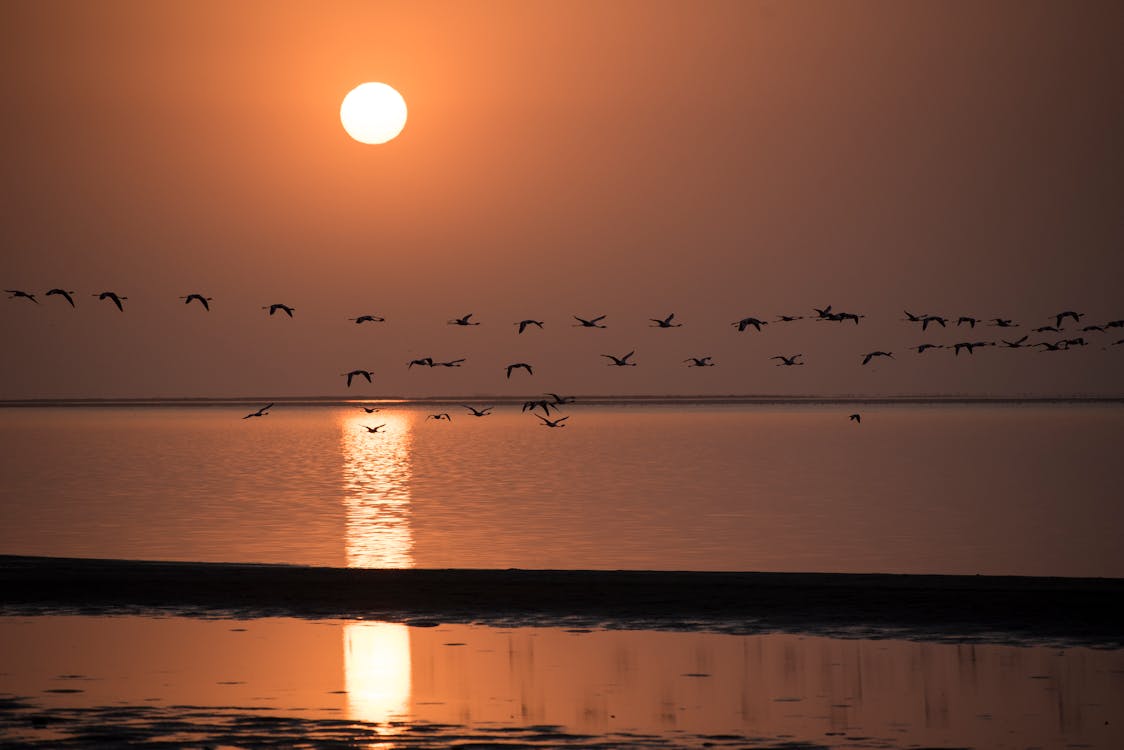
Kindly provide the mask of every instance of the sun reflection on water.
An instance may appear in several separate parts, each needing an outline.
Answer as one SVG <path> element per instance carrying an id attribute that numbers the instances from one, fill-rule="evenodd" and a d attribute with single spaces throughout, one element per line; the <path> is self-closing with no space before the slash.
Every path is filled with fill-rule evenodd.
<path id="1" fill-rule="evenodd" d="M 410 452 L 412 440 L 412 416 L 407 414 L 348 416 L 341 420 L 341 447 L 343 455 L 343 478 L 346 527 L 346 566 L 351 567 L 374 568 L 413 568 L 413 538 L 409 523 L 410 507 Z M 369 433 L 364 426 L 384 425 L 378 433 Z"/>

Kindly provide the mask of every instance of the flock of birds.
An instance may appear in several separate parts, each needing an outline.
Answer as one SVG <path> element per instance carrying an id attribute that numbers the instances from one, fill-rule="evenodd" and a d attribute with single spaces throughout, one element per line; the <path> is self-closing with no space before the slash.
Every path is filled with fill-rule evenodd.
<path id="1" fill-rule="evenodd" d="M 999 317 L 987 319 L 966 315 L 956 317 L 930 314 L 916 314 L 906 310 L 904 321 L 919 326 L 922 333 L 937 328 L 971 332 L 965 340 L 951 344 L 924 342 L 908 348 L 920 355 L 932 349 L 952 349 L 955 357 L 964 352 L 971 356 L 978 348 L 1035 349 L 1045 352 L 1062 352 L 1090 345 L 1086 337 L 1124 328 L 1124 319 L 1081 325 L 1086 314 L 1072 310 L 1060 311 L 1042 325 L 1025 328 L 1011 319 Z M 829 305 L 823 308 L 811 308 L 815 315 L 778 315 L 773 321 L 750 316 L 731 322 L 740 334 L 749 331 L 761 332 L 765 325 L 786 324 L 807 319 L 822 323 L 850 323 L 857 326 L 866 315 L 835 310 Z M 553 398 L 526 402 L 523 411 L 532 411 L 548 428 L 563 427 L 566 417 L 550 419 L 551 411 L 573 400 L 548 393 Z M 466 362 L 465 358 L 442 361 L 429 356 L 410 360 L 406 367 L 455 368 Z M 610 367 L 636 367 L 636 350 L 621 354 L 601 354 Z M 587 318 L 573 314 L 573 328 L 607 329 L 606 314 Z M 91 294 L 100 301 L 107 301 L 123 313 L 128 297 L 112 290 Z M 210 311 L 213 298 L 201 293 L 189 293 L 178 298 L 188 306 L 194 302 L 205 311 Z M 772 355 L 779 368 L 806 365 L 802 353 Z M 649 327 L 667 329 L 683 327 L 672 312 L 664 317 L 649 318 Z M 866 366 L 879 359 L 894 359 L 894 352 L 878 349 L 860 354 L 861 365 Z M 359 378 L 372 382 L 373 370 L 356 369 L 341 374 L 349 388 Z M 716 367 L 713 356 L 689 356 L 682 361 L 688 368 Z M 292 318 L 297 308 L 283 303 L 273 303 L 261 307 L 272 317 L 280 313 Z M 509 363 L 503 369 L 508 380 L 516 371 L 534 375 L 533 364 L 521 361 Z M 996 340 L 982 340 L 974 335 L 978 327 L 1012 330 Z M 545 322 L 531 317 L 513 322 L 520 336 L 532 327 L 543 330 Z M 44 297 L 56 296 L 75 308 L 74 290 L 52 288 L 44 293 Z M 7 288 L 8 298 L 40 304 L 35 292 Z M 447 324 L 464 327 L 480 326 L 473 312 L 447 320 Z M 356 325 L 384 323 L 386 319 L 380 315 L 364 314 L 347 319 Z M 494 407 L 464 406 L 473 417 L 487 416 Z M 264 416 L 275 404 L 270 404 L 243 418 Z M 429 414 L 427 419 L 451 421 L 449 413 Z M 1119 338 L 1103 347 L 1124 345 L 1124 338 Z M 376 434 L 384 425 L 365 428 Z M 1032 333 L 1043 339 L 1028 344 Z M 861 415 L 851 414 L 850 419 L 859 423 Z M 1064 327 L 1070 320 L 1074 326 L 1069 329 Z M 534 412 L 540 408 L 546 416 Z M 1015 334 L 1028 331 L 1016 339 Z"/>

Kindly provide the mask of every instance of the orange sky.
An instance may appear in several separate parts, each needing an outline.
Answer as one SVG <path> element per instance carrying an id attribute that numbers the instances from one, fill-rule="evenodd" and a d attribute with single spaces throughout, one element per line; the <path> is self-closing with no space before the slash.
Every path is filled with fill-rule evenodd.
<path id="1" fill-rule="evenodd" d="M 1006 331 L 922 333 L 900 319 L 903 311 L 1018 319 L 1026 332 L 1065 308 L 1088 313 L 1082 324 L 1123 318 L 1124 105 L 1117 72 L 1124 68 L 1124 6 L 1109 3 L 1017 2 L 647 2 L 303 3 L 6 2 L 0 10 L 2 288 L 36 291 L 42 304 L 0 298 L 0 398 L 343 394 L 341 371 L 374 368 L 377 384 L 351 390 L 355 395 L 586 393 L 1121 393 L 1124 346 L 1100 348 L 1124 336 L 1124 329 L 1088 336 L 1094 346 L 1062 354 L 989 349 L 972 356 L 905 350 L 923 341 L 993 340 Z M 346 91 L 366 80 L 386 81 L 404 94 L 411 116 L 401 137 L 382 147 L 349 140 L 337 118 Z M 802 321 L 738 335 L 728 323 L 748 315 L 806 314 L 825 304 L 868 315 L 859 328 Z M 409 358 L 468 359 L 459 370 L 406 370 Z M 608 314 L 606 331 L 573 330 L 571 315 Z M 124 315 L 88 295 L 108 288 L 130 296 Z M 599 354 L 634 350 L 640 367 L 608 369 Z M 184 307 L 177 297 L 197 290 L 216 298 L 211 313 Z M 505 380 L 502 366 L 519 360 L 537 365 L 534 378 Z M 686 325 L 672 331 L 648 330 L 648 319 L 675 311 Z M 78 310 L 41 294 L 55 285 L 78 291 Z M 271 319 L 259 308 L 277 301 L 296 307 L 294 320 Z M 895 350 L 897 361 L 861 368 L 862 352 Z M 806 367 L 777 369 L 769 356 L 804 352 Z M 515 336 L 513 320 L 545 319 L 546 329 Z M 369 312 L 387 316 L 385 324 L 357 327 L 345 319 Z M 710 354 L 719 367 L 688 370 L 681 359 Z M 466 330 L 444 322 L 469 311 L 483 324 Z"/>

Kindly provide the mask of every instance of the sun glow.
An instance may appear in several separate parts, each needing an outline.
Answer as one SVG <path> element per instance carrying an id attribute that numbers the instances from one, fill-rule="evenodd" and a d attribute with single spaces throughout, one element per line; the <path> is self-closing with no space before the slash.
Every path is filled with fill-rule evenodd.
<path id="1" fill-rule="evenodd" d="M 378 82 L 368 82 L 360 85 L 350 91 L 343 99 L 340 110 L 340 119 L 345 130 L 354 140 L 367 144 L 380 144 L 385 143 L 397 137 L 404 127 L 407 119 L 407 108 L 403 97 L 393 88 L 386 84 Z"/>

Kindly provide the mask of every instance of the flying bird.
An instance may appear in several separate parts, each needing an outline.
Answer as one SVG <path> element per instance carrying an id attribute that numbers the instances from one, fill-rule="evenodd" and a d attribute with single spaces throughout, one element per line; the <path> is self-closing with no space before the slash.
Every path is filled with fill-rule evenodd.
<path id="1" fill-rule="evenodd" d="M 1063 340 L 1055 343 L 1043 342 L 1037 343 L 1031 346 L 1041 346 L 1046 348 L 1042 351 L 1065 351 L 1068 347 L 1067 342 Z"/>
<path id="2" fill-rule="evenodd" d="M 935 322 L 942 327 L 946 327 L 947 319 L 941 316 L 931 315 L 925 315 L 921 322 L 923 331 L 927 330 L 928 325 Z"/>
<path id="3" fill-rule="evenodd" d="M 494 407 L 490 406 L 477 409 L 469 405 L 462 404 L 463 407 L 469 410 L 472 416 L 479 417 L 488 416 L 491 411 Z"/>
<path id="4" fill-rule="evenodd" d="M 927 350 L 933 348 L 945 348 L 941 345 L 928 343 L 924 343 L 917 346 L 916 349 L 918 354 L 924 353 Z"/>
<path id="5" fill-rule="evenodd" d="M 433 367 L 437 367 L 439 366 L 448 368 L 457 367 L 461 367 L 461 364 L 466 360 L 465 358 L 455 359 L 455 360 L 440 362 L 435 361 L 430 365 Z"/>
<path id="6" fill-rule="evenodd" d="M 649 320 L 656 325 L 650 327 L 668 328 L 675 327 L 681 327 L 682 323 L 673 323 L 672 321 L 675 317 L 675 313 L 672 313 L 662 319 L 649 318 Z"/>
<path id="7" fill-rule="evenodd" d="M 279 309 L 285 313 L 291 318 L 295 309 L 287 305 L 279 303 L 275 303 L 268 306 L 263 306 L 262 309 L 269 309 L 269 315 L 273 316 Z"/>
<path id="8" fill-rule="evenodd" d="M 368 370 L 357 369 L 340 375 L 347 378 L 347 387 L 351 387 L 352 382 L 355 377 L 362 377 L 366 379 L 368 383 L 372 383 L 372 378 L 373 372 Z"/>
<path id="9" fill-rule="evenodd" d="M 423 358 L 415 359 L 411 360 L 408 364 L 408 368 L 411 368 L 416 365 L 420 366 L 433 367 L 434 363 L 432 357 L 425 357 Z"/>
<path id="10" fill-rule="evenodd" d="M 994 327 L 1017 327 L 1018 324 L 1015 324 L 1012 319 L 994 318 L 991 321 L 990 325 Z"/>
<path id="11" fill-rule="evenodd" d="M 959 352 L 963 349 L 966 349 L 970 355 L 974 353 L 974 349 L 980 347 L 993 346 L 995 342 L 961 342 L 953 345 L 954 351 L 954 355 L 958 356 Z"/>
<path id="12" fill-rule="evenodd" d="M 1023 337 L 1013 342 L 1001 339 L 1002 343 L 1009 348 L 1022 348 L 1023 343 L 1028 339 L 1028 335 L 1024 335 Z"/>
<path id="13" fill-rule="evenodd" d="M 796 362 L 797 359 L 803 356 L 802 354 L 798 354 L 787 357 L 780 355 L 773 356 L 769 359 L 774 360 L 778 359 L 782 361 L 776 366 L 800 366 L 806 364 L 803 362 Z"/>
<path id="14" fill-rule="evenodd" d="M 576 400 L 575 397 L 565 397 L 555 393 L 547 393 L 543 395 L 550 396 L 553 400 L 554 404 L 559 405 L 564 405 L 570 403 L 572 403 Z"/>
<path id="15" fill-rule="evenodd" d="M 705 356 L 700 358 L 696 357 L 690 357 L 682 361 L 689 367 L 710 367 L 715 366 L 711 356 Z"/>
<path id="16" fill-rule="evenodd" d="M 804 316 L 799 316 L 783 315 L 778 315 L 778 316 L 775 322 L 792 322 L 804 319 Z"/>
<path id="17" fill-rule="evenodd" d="M 123 312 L 123 307 L 122 302 L 128 299 L 128 297 L 120 296 L 114 292 L 106 291 L 98 294 L 91 295 L 96 297 L 100 300 L 105 300 L 107 299 L 113 302 L 116 306 L 118 310 Z"/>
<path id="18" fill-rule="evenodd" d="M 39 304 L 38 300 L 36 298 L 35 294 L 20 290 L 13 290 L 9 289 L 4 291 L 10 295 L 8 299 L 24 298 L 29 300 L 34 303 Z"/>
<path id="19" fill-rule="evenodd" d="M 384 322 L 385 318 L 379 316 L 367 314 L 368 315 L 362 315 L 355 318 L 348 318 L 348 320 L 356 323 L 357 325 L 366 322 Z"/>
<path id="20" fill-rule="evenodd" d="M 478 322 L 470 322 L 470 318 L 474 315 L 470 313 L 458 318 L 447 321 L 449 325 L 468 326 L 474 326 L 481 324 Z"/>
<path id="21" fill-rule="evenodd" d="M 1053 326 L 1042 326 L 1035 329 L 1034 330 L 1035 333 L 1060 332 L 1060 328 Z"/>
<path id="22" fill-rule="evenodd" d="M 966 323 L 973 329 L 978 321 L 979 320 L 975 318 L 970 316 L 960 316 L 957 322 L 958 328 L 961 324 Z"/>
<path id="23" fill-rule="evenodd" d="M 1067 318 L 1072 318 L 1075 324 L 1080 322 L 1080 318 L 1084 317 L 1085 313 L 1078 313 L 1072 310 L 1068 310 L 1058 313 L 1055 317 L 1056 321 L 1055 325 L 1060 328 L 1063 320 Z"/>
<path id="24" fill-rule="evenodd" d="M 375 413 L 380 411 L 380 408 L 376 407 L 359 406 L 358 408 L 360 408 L 366 412 L 364 413 L 370 414 Z"/>
<path id="25" fill-rule="evenodd" d="M 570 418 L 567 416 L 561 417 L 555 420 L 551 420 L 535 413 L 535 416 L 541 420 L 544 426 L 553 428 L 558 427 L 565 427 L 565 425 L 561 423 Z"/>
<path id="26" fill-rule="evenodd" d="M 636 363 L 627 361 L 635 354 L 634 350 L 620 357 L 614 356 L 615 355 L 603 354 L 599 356 L 611 359 L 612 361 L 608 366 L 617 366 L 621 367 L 626 366 L 636 366 Z"/>
<path id="27" fill-rule="evenodd" d="M 818 308 L 812 308 L 817 314 L 817 319 L 828 319 L 831 314 L 832 309 L 832 305 L 829 305 L 822 309 Z"/>
<path id="28" fill-rule="evenodd" d="M 1080 330 L 1083 332 L 1102 332 L 1105 330 L 1105 326 L 1099 325 L 1087 325 Z"/>
<path id="29" fill-rule="evenodd" d="M 599 324 L 607 315 L 601 315 L 591 319 L 585 319 L 575 315 L 573 316 L 579 323 L 573 327 L 607 328 L 607 325 Z"/>
<path id="30" fill-rule="evenodd" d="M 438 421 L 442 420 L 451 421 L 451 416 L 447 413 L 442 413 L 438 414 L 431 414 L 427 415 L 426 420 L 433 419 Z"/>
<path id="31" fill-rule="evenodd" d="M 514 363 L 508 365 L 505 367 L 506 373 L 506 377 L 510 379 L 512 371 L 516 369 L 525 369 L 529 375 L 533 375 L 533 370 L 531 365 L 527 363 Z"/>
<path id="32" fill-rule="evenodd" d="M 513 325 L 518 326 L 518 333 L 520 334 L 524 332 L 528 326 L 533 325 L 542 330 L 544 322 L 532 319 L 524 319 Z"/>
<path id="33" fill-rule="evenodd" d="M 878 351 L 873 351 L 865 354 L 861 364 L 866 365 L 875 357 L 883 356 L 893 358 L 892 352 Z"/>
<path id="34" fill-rule="evenodd" d="M 76 307 L 72 295 L 76 293 L 72 290 L 68 291 L 60 288 L 54 288 L 46 292 L 45 296 L 60 295 L 73 307 Z"/>
<path id="35" fill-rule="evenodd" d="M 193 300 L 198 300 L 205 310 L 209 311 L 209 302 L 214 299 L 198 293 L 192 293 L 188 295 L 179 297 L 179 299 L 185 300 L 185 305 L 190 303 Z"/>
<path id="36" fill-rule="evenodd" d="M 849 415 L 849 420 L 857 423 L 861 423 L 861 415 L 857 413 Z"/>
<path id="37" fill-rule="evenodd" d="M 537 408 L 541 408 L 546 415 L 549 415 L 551 408 L 558 412 L 558 407 L 553 403 L 544 399 L 525 401 L 521 410 L 522 412 L 533 411 Z"/>
<path id="38" fill-rule="evenodd" d="M 747 317 L 731 323 L 731 325 L 737 327 L 738 332 L 744 332 L 747 327 L 752 326 L 758 331 L 761 332 L 761 326 L 769 324 L 765 321 L 763 321 L 754 317 Z"/>
<path id="39" fill-rule="evenodd" d="M 902 310 L 907 317 L 908 322 L 923 322 L 924 318 L 928 316 L 924 315 L 915 315 L 911 313 L 907 310 Z"/>
<path id="40" fill-rule="evenodd" d="M 368 433 L 379 433 L 380 429 L 386 426 L 385 423 L 372 427 L 365 425 L 360 426 L 366 429 Z"/>
<path id="41" fill-rule="evenodd" d="M 264 416 L 268 414 L 268 410 L 275 405 L 271 403 L 254 412 L 246 415 L 241 419 L 248 419 L 254 417 L 260 417 Z"/>

